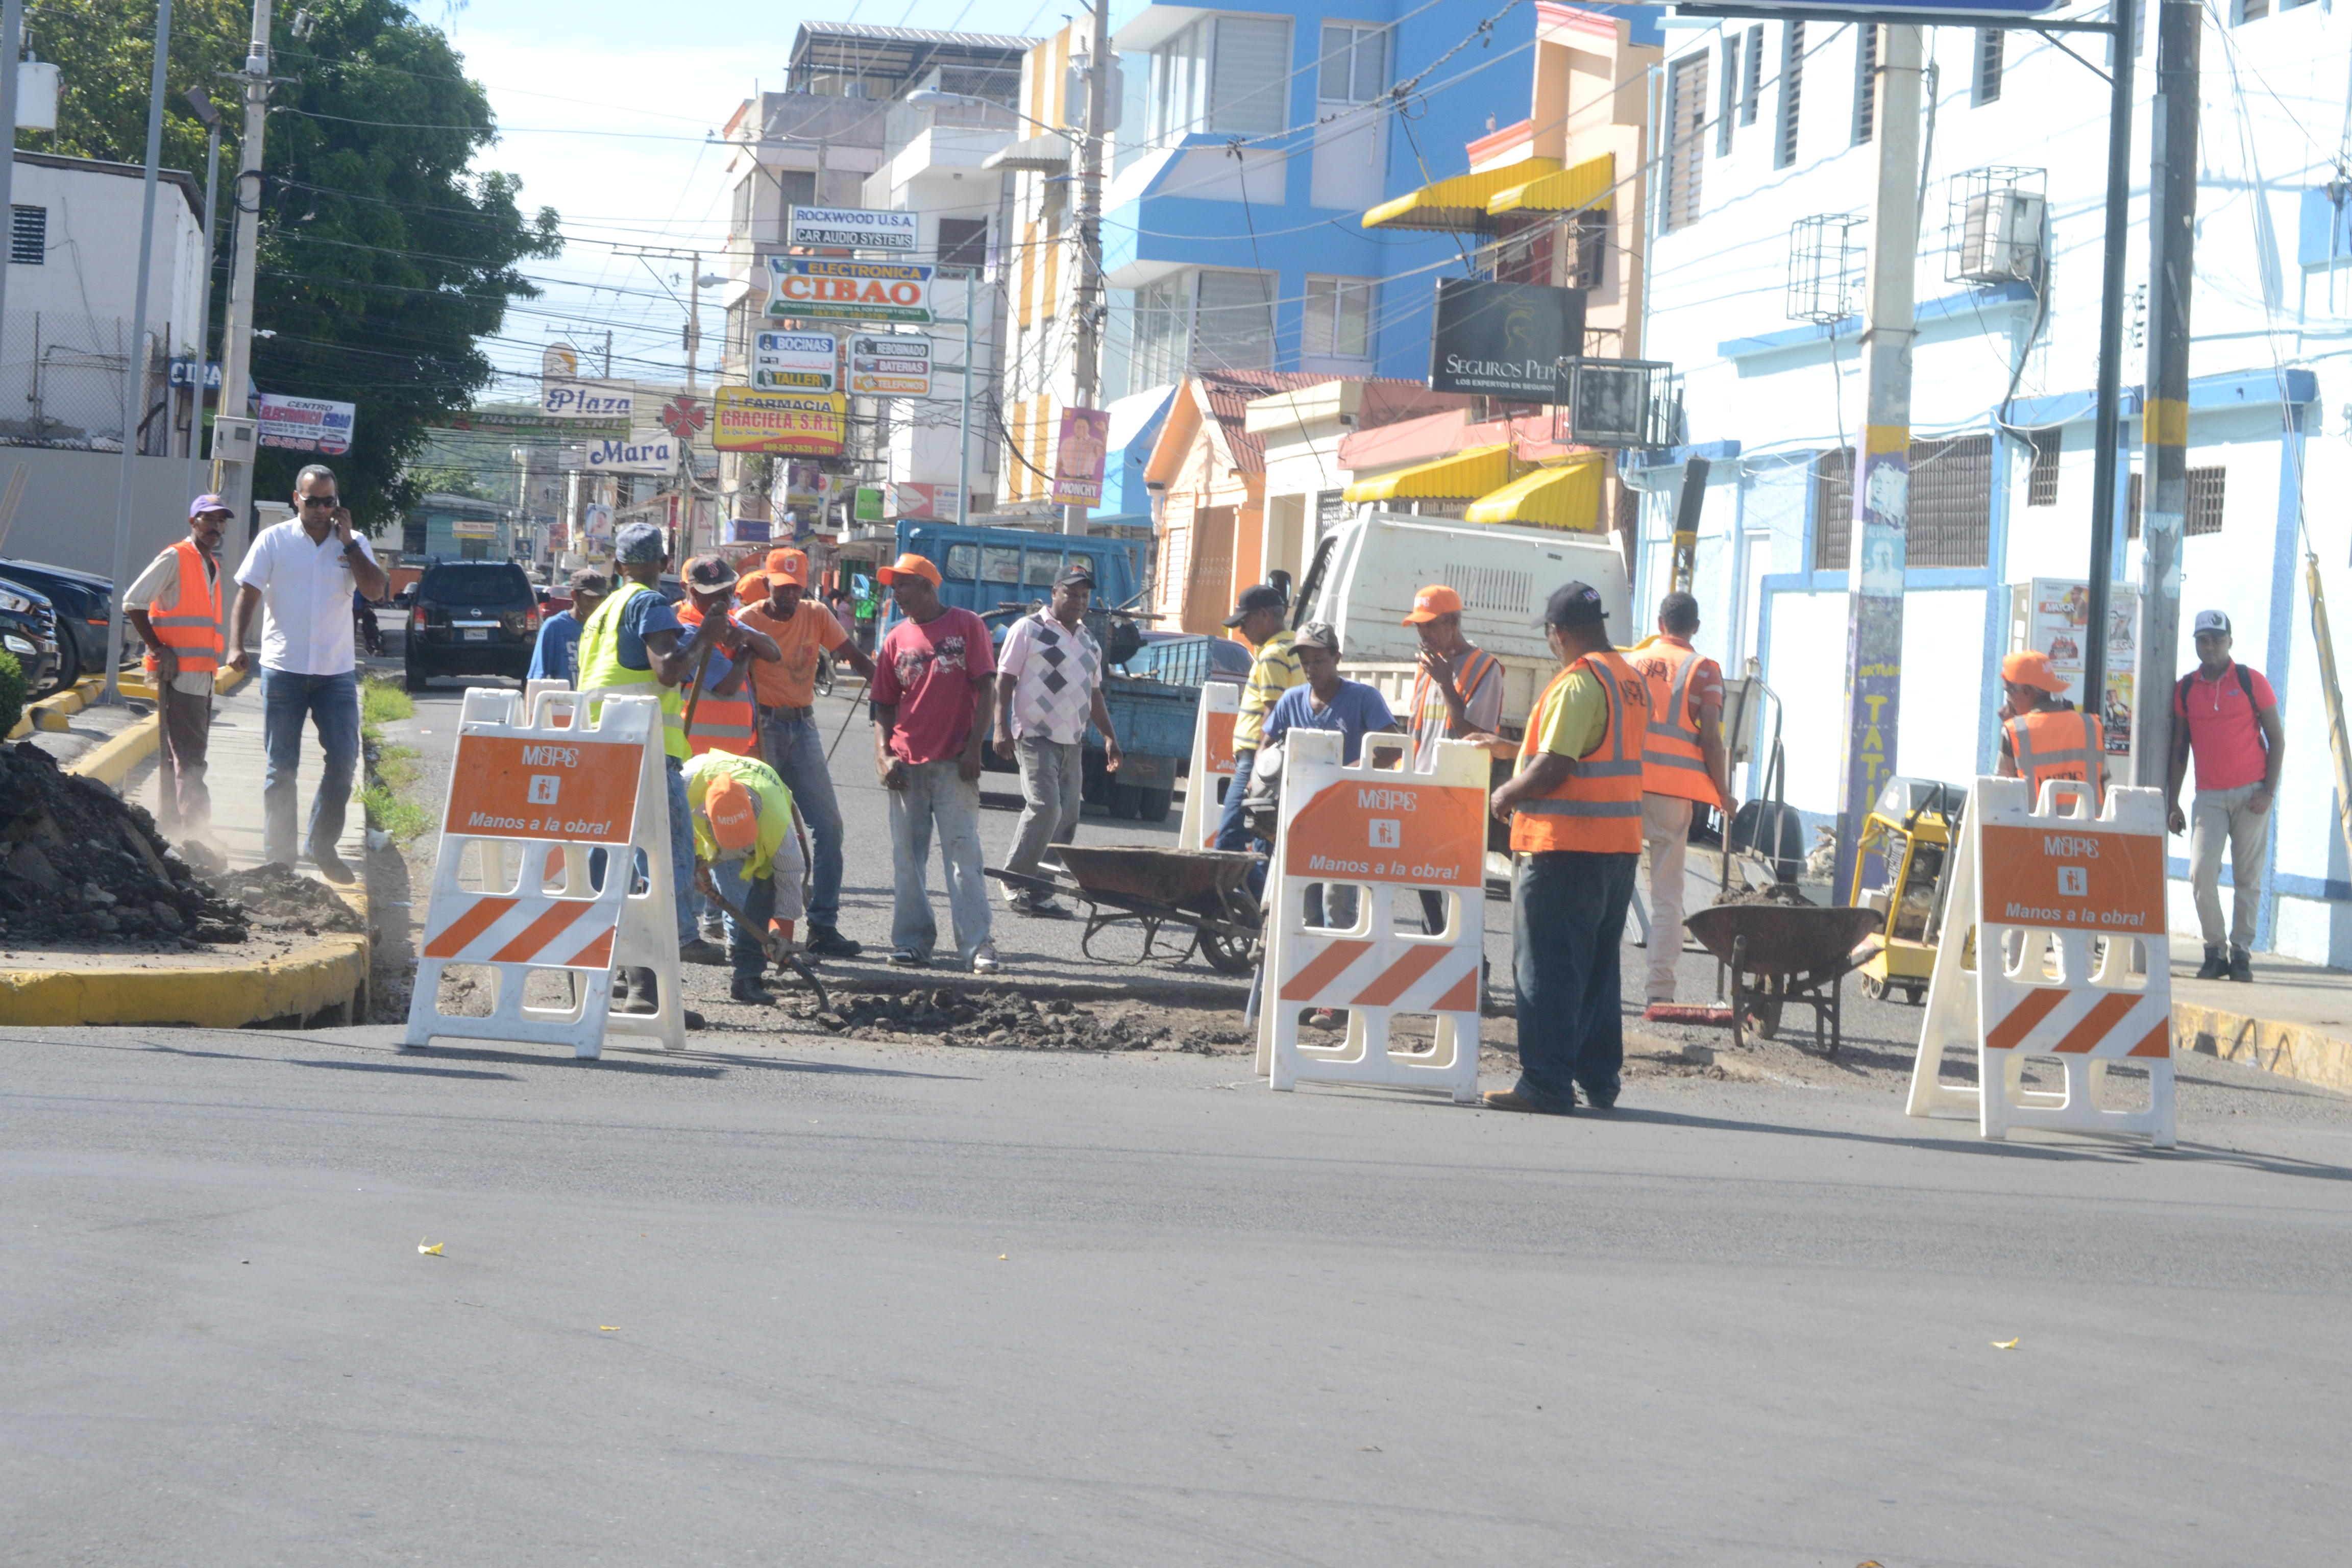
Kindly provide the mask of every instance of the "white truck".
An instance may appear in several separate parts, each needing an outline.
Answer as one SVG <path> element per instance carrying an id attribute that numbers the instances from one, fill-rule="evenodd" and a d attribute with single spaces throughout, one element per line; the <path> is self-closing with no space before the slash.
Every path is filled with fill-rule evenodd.
<path id="1" fill-rule="evenodd" d="M 1496 657 L 1505 669 L 1504 731 L 1518 737 L 1538 697 L 1559 669 L 1539 622 L 1551 592 L 1573 579 L 1587 583 L 1601 595 L 1612 640 L 1629 647 L 1650 630 L 1632 616 L 1627 572 L 1618 545 L 1602 536 L 1370 510 L 1342 524 L 1320 542 L 1297 595 L 1293 624 L 1328 621 L 1341 636 L 1343 674 L 1378 688 L 1396 713 L 1405 715 L 1415 677 L 1420 643 L 1414 628 L 1402 623 L 1423 585 L 1450 585 L 1464 597 L 1463 631 L 1471 642 Z"/>

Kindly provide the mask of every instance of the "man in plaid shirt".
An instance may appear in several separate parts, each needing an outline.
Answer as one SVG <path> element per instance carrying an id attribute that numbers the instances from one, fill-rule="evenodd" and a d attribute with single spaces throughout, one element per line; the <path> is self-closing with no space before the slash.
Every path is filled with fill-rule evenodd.
<path id="1" fill-rule="evenodd" d="M 1078 826 L 1083 779 L 1083 741 L 1090 721 L 1104 735 L 1107 769 L 1117 771 L 1121 756 L 1102 693 L 1103 659 L 1100 648 L 1082 624 L 1095 584 L 1087 570 L 1074 565 L 1055 580 L 1048 606 L 1016 622 L 1007 634 L 998 661 L 994 743 L 1000 758 L 1018 758 L 1025 805 L 1003 869 L 1027 877 L 1042 876 L 1041 857 L 1047 844 L 1069 843 Z M 1016 912 L 1052 917 L 1067 914 L 1048 894 L 1015 888 L 1007 898 Z"/>

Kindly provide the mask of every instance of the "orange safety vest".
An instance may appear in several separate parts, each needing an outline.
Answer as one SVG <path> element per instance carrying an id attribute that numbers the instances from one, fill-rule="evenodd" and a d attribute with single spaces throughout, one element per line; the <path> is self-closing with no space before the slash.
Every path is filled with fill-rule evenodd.
<path id="1" fill-rule="evenodd" d="M 728 699 L 705 689 L 698 700 L 688 698 L 693 704 L 692 726 L 688 737 L 690 756 L 718 750 L 753 758 L 759 755 L 755 704 L 748 694 Z"/>
<path id="2" fill-rule="evenodd" d="M 2103 809 L 2103 792 L 2097 777 L 2104 756 L 2103 727 L 2097 715 L 2071 709 L 2042 708 L 2009 720 L 2005 727 L 2020 777 L 2026 781 L 2031 800 L 2038 805 L 2044 780 L 2087 781 L 2091 786 L 2093 813 Z"/>
<path id="3" fill-rule="evenodd" d="M 1662 639 L 1645 651 L 1636 666 L 1647 682 L 1650 711 L 1643 740 L 1643 790 L 1646 794 L 1682 798 L 1712 806 L 1721 805 L 1720 796 L 1706 768 L 1699 728 L 1689 719 L 1688 690 L 1695 671 L 1706 661 L 1689 647 Z"/>
<path id="4" fill-rule="evenodd" d="M 1570 773 L 1549 795 L 1520 801 L 1515 808 L 1511 830 L 1511 850 L 1528 853 L 1565 850 L 1634 854 L 1642 852 L 1643 747 L 1640 738 L 1647 709 L 1645 679 L 1612 650 L 1588 654 L 1569 666 L 1548 686 L 1536 711 L 1538 716 L 1556 690 L 1580 668 L 1589 667 L 1599 679 L 1608 707 L 1606 731 L 1591 752 L 1572 763 Z M 1539 723 L 1531 720 L 1520 755 L 1522 767 L 1540 753 Z"/>
<path id="5" fill-rule="evenodd" d="M 1498 667 L 1499 661 L 1487 651 L 1474 647 L 1455 679 L 1455 688 L 1467 704 L 1490 670 Z M 1425 671 L 1417 669 L 1409 701 L 1409 713 L 1415 753 L 1419 752 L 1423 731 L 1423 720 L 1435 695 L 1434 684 Z M 1440 699 L 1433 723 L 1442 739 L 1449 721 L 1449 717 Z"/>
<path id="6" fill-rule="evenodd" d="M 172 546 L 180 555 L 176 590 L 169 603 L 159 602 L 148 607 L 148 619 L 160 642 L 175 652 L 182 673 L 211 673 L 216 671 L 224 656 L 225 642 L 221 626 L 221 595 L 217 581 L 207 570 L 204 553 L 192 540 L 183 540 Z M 143 667 L 151 676 L 158 671 L 158 661 L 152 653 L 143 658 Z"/>

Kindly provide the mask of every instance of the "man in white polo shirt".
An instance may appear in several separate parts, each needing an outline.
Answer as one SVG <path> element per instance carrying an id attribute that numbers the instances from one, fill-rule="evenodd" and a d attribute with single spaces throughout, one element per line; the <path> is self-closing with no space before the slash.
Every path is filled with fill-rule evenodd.
<path id="1" fill-rule="evenodd" d="M 249 662 L 244 640 L 257 605 L 263 610 L 261 662 L 266 755 L 263 858 L 291 866 L 296 858 L 297 767 L 304 720 L 313 722 L 325 755 L 324 773 L 310 813 L 304 851 L 329 881 L 349 884 L 355 877 L 336 852 L 359 756 L 360 729 L 352 607 L 354 588 L 372 600 L 384 597 L 387 580 L 363 536 L 354 533 L 351 514 L 340 503 L 336 476 L 325 466 L 310 465 L 296 477 L 296 517 L 258 534 L 236 575 L 240 589 L 231 616 L 228 664 L 241 669 Z"/>

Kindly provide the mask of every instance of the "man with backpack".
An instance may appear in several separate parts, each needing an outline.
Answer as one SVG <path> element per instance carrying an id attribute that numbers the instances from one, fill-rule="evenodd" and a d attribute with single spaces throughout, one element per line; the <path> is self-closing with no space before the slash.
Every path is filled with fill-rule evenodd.
<path id="1" fill-rule="evenodd" d="M 2205 945 L 2204 961 L 2196 978 L 2252 982 L 2249 953 L 2270 823 L 2283 766 L 2284 730 L 2273 692 L 2263 675 L 2231 660 L 2231 625 L 2225 612 L 2210 608 L 2196 613 L 2192 633 L 2200 667 L 2179 679 L 2173 696 L 2174 724 L 2168 772 L 2168 829 L 2175 834 L 2189 831 L 2192 889 Z M 2227 846 L 2233 884 L 2233 911 L 2225 937 L 2219 889 L 2220 865 Z M 2193 752 L 2198 783 L 2191 807 L 2185 815 L 2178 798 Z"/>

